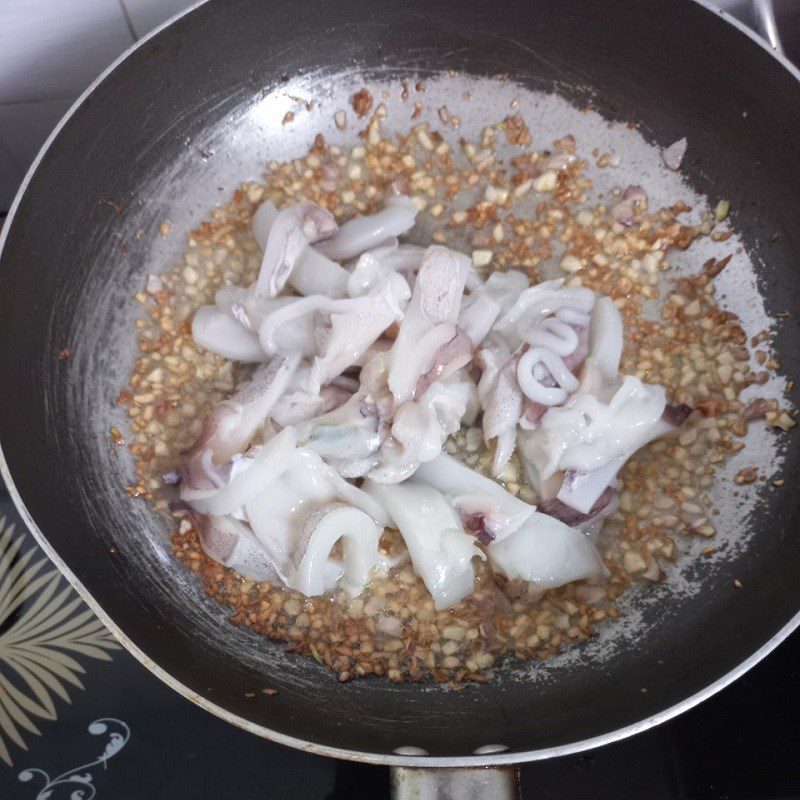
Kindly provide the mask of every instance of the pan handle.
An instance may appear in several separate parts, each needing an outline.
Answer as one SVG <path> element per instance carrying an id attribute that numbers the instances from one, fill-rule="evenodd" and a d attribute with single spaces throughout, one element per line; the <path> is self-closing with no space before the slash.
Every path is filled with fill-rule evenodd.
<path id="1" fill-rule="evenodd" d="M 516 765 L 463 768 L 427 768 L 391 767 L 391 800 L 520 800 L 520 779 L 519 770 Z"/>

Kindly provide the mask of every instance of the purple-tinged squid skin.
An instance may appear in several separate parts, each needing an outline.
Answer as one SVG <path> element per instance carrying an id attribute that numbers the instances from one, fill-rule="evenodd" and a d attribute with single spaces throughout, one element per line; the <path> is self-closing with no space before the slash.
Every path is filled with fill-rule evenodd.
<path id="1" fill-rule="evenodd" d="M 183 483 L 187 488 L 200 490 L 217 488 L 226 482 L 230 473 L 229 462 L 233 456 L 246 450 L 255 432 L 265 421 L 274 405 L 283 393 L 297 365 L 297 360 L 278 357 L 256 371 L 251 380 L 233 397 L 218 404 L 204 423 L 201 433 L 192 447 L 183 453 L 180 470 Z"/>
<path id="2" fill-rule="evenodd" d="M 570 527 L 574 527 L 589 522 L 608 506 L 614 498 L 615 490 L 609 486 L 602 493 L 589 512 L 585 514 L 572 508 L 556 498 L 539 503 L 538 510 L 542 513 L 557 519 Z M 568 478 L 565 473 L 565 480 Z"/>
<path id="3" fill-rule="evenodd" d="M 486 528 L 486 518 L 484 512 L 475 512 L 469 513 L 459 510 L 459 517 L 466 532 L 474 535 L 481 544 L 488 545 L 492 543 L 495 539 L 495 535 Z"/>
<path id="4" fill-rule="evenodd" d="M 470 363 L 475 353 L 471 339 L 460 328 L 456 328 L 456 334 L 451 340 L 438 348 L 433 359 L 433 367 L 418 378 L 414 396 L 418 397 L 425 393 L 434 381 L 447 378 L 455 372 Z"/>
<path id="5" fill-rule="evenodd" d="M 694 409 L 686 404 L 668 404 L 666 406 L 662 415 L 662 420 L 672 426 L 677 427 L 683 425 Z"/>

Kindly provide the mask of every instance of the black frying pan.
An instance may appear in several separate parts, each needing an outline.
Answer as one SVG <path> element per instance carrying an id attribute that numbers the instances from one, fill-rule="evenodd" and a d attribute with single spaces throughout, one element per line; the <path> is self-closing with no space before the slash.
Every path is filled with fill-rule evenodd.
<path id="1" fill-rule="evenodd" d="M 339 684 L 333 674 L 231 624 L 170 555 L 164 523 L 122 491 L 131 465 L 108 454 L 108 427 L 121 421 L 113 402 L 130 369 L 134 342 L 132 297 L 150 271 L 166 267 L 182 248 L 181 236 L 244 179 L 257 176 L 266 160 L 302 152 L 322 123 L 312 114 L 289 134 L 280 124 L 287 92 L 317 99 L 327 120 L 355 86 L 415 73 L 430 77 L 449 69 L 484 78 L 503 72 L 529 89 L 555 90 L 578 106 L 589 105 L 611 120 L 635 120 L 647 138 L 663 146 L 686 134 L 691 144 L 683 171 L 698 192 L 730 199 L 736 227 L 760 265 L 759 283 L 769 311 L 800 310 L 800 74 L 705 5 L 681 0 L 640 0 L 636 3 L 563 0 L 440 3 L 429 0 L 351 0 L 266 3 L 255 0 L 216 0 L 196 9 L 129 53 L 72 110 L 33 167 L 6 223 L 0 266 L 0 435 L 4 475 L 21 513 L 41 544 L 123 643 L 157 675 L 195 702 L 246 729 L 283 743 L 328 755 L 397 765 L 462 766 L 521 761 L 569 753 L 633 734 L 689 708 L 735 678 L 771 650 L 800 622 L 800 505 L 796 500 L 799 448 L 785 452 L 786 491 L 763 490 L 747 524 L 756 533 L 727 561 L 695 571 L 696 597 L 672 596 L 669 582 L 642 605 L 635 637 L 612 643 L 613 657 L 594 657 L 592 647 L 556 668 L 507 665 L 491 683 L 456 693 L 430 685 L 389 685 L 381 679 Z M 776 350 L 787 374 L 800 374 L 800 332 L 796 315 L 781 319 Z M 256 703 L 245 695 L 266 684 L 279 690 L 276 696 Z M 483 102 L 488 122 L 504 116 L 487 93 Z M 172 219 L 173 235 L 163 242 L 156 233 L 163 219 Z"/>

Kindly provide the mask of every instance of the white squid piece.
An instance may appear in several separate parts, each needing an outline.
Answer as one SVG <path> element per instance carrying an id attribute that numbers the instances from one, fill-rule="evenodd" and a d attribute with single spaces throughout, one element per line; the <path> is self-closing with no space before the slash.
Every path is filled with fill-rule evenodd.
<path id="1" fill-rule="evenodd" d="M 367 480 L 365 490 L 382 505 L 400 532 L 409 551 L 413 567 L 425 584 L 432 597 L 437 610 L 448 609 L 472 592 L 475 577 L 472 562 L 473 557 L 485 557 L 473 538 L 464 532 L 457 514 L 441 493 L 428 486 L 410 480 L 402 484 L 384 485 Z"/>
<path id="2" fill-rule="evenodd" d="M 357 364 L 385 330 L 401 317 L 410 296 L 408 285 L 402 277 L 393 273 L 378 279 L 364 296 L 334 300 L 323 296 L 298 298 L 270 313 L 264 320 L 259 330 L 261 345 L 267 353 L 293 353 L 311 360 L 312 366 L 309 374 L 308 389 L 312 394 L 317 394 L 323 385 L 335 379 L 350 366 Z"/>
<path id="3" fill-rule="evenodd" d="M 358 388 L 357 383 L 355 387 L 350 386 L 344 375 L 319 388 L 311 366 L 303 364 L 298 368 L 284 394 L 272 410 L 271 417 L 280 426 L 295 426 L 332 411 L 345 404 Z"/>
<path id="4" fill-rule="evenodd" d="M 615 481 L 617 475 L 628 459 L 630 455 L 620 455 L 611 459 L 604 465 L 588 472 L 579 472 L 572 470 L 565 473 L 562 483 L 555 498 L 573 509 L 584 514 L 589 514 L 607 487 Z"/>
<path id="5" fill-rule="evenodd" d="M 389 436 L 383 442 L 377 454 L 379 463 L 365 474 L 374 481 L 380 483 L 398 483 L 410 477 L 420 465 L 435 458 L 440 453 L 448 436 L 456 432 L 464 420 L 470 425 L 479 411 L 476 387 L 467 374 L 461 371 L 447 379 L 434 382 L 420 398 L 408 401 L 395 409 Z"/>
<path id="6" fill-rule="evenodd" d="M 434 382 L 446 379 L 470 363 L 474 355 L 474 349 L 472 341 L 458 326 L 453 338 L 443 344 L 434 352 L 430 368 L 418 378 L 413 397 L 418 397 L 426 392 Z"/>
<path id="7" fill-rule="evenodd" d="M 369 518 L 378 531 L 388 522 L 388 517 L 378 503 L 363 491 L 343 479 L 315 453 L 307 448 L 298 448 L 293 452 L 288 465 L 279 478 L 262 485 L 261 490 L 246 503 L 244 511 L 256 538 L 278 566 L 289 585 L 299 589 L 297 569 L 305 560 L 306 580 L 311 581 L 311 575 L 338 576 L 336 565 L 327 557 L 334 542 L 323 552 L 324 539 L 315 539 L 305 524 L 319 507 L 337 504 L 359 510 Z M 377 542 L 376 538 L 374 557 L 371 568 L 377 564 Z M 326 577 L 325 590 L 333 587 Z M 356 581 L 350 580 L 350 587 L 354 586 Z"/>
<path id="8" fill-rule="evenodd" d="M 312 246 L 303 247 L 288 277 L 288 284 L 302 295 L 323 295 L 333 298 L 344 296 L 349 274 L 340 264 L 326 257 Z M 271 201 L 265 201 L 254 214 L 252 225 L 253 233 L 262 250 L 266 250 L 269 234 L 279 212 Z"/>
<path id="9" fill-rule="evenodd" d="M 230 462 L 235 455 L 247 449 L 256 432 L 266 421 L 273 407 L 286 389 L 297 366 L 297 358 L 275 358 L 268 364 L 258 369 L 248 383 L 234 396 L 218 404 L 205 422 L 202 430 L 195 444 L 182 455 L 181 471 L 185 488 L 196 490 L 216 489 L 229 480 Z"/>
<path id="10" fill-rule="evenodd" d="M 371 517 L 359 509 L 340 503 L 331 503 L 316 508 L 304 522 L 295 551 L 299 559 L 288 581 L 289 586 L 307 596 L 318 596 L 326 591 L 326 570 L 330 561 L 330 552 L 337 541 L 342 540 L 342 573 L 338 583 L 352 598 L 360 595 L 368 582 L 372 571 L 378 563 L 378 546 L 382 530 Z"/>
<path id="11" fill-rule="evenodd" d="M 562 309 L 568 309 L 577 313 L 588 314 L 593 308 L 595 301 L 595 294 L 588 288 L 576 286 L 565 286 L 563 280 L 555 279 L 532 286 L 522 292 L 512 307 L 499 318 L 493 328 L 504 336 L 512 348 L 517 347 L 525 341 L 524 332 L 539 323 L 546 317 Z"/>
<path id="12" fill-rule="evenodd" d="M 329 327 L 321 334 L 322 344 L 320 355 L 314 360 L 314 371 L 321 385 L 334 379 L 349 367 L 360 362 L 367 352 L 393 323 L 402 318 L 411 293 L 405 281 L 397 274 L 376 283 L 365 295 L 349 300 L 353 304 L 340 311 L 338 307 L 331 310 Z M 348 301 L 337 301 L 342 304 Z"/>
<path id="13" fill-rule="evenodd" d="M 524 502 L 508 492 L 499 484 L 446 454 L 442 453 L 430 462 L 420 465 L 415 474 L 415 480 L 430 486 L 444 494 L 458 512 L 465 529 L 484 544 L 500 541 L 515 532 L 535 512 L 535 507 Z"/>
<path id="14" fill-rule="evenodd" d="M 633 376 L 626 376 L 609 403 L 604 403 L 595 396 L 587 394 L 577 396 L 566 406 L 549 409 L 542 417 L 538 428 L 527 437 L 525 454 L 545 480 L 559 470 L 574 470 L 587 473 L 605 465 L 618 456 L 628 456 L 665 431 L 659 424 L 666 405 L 664 387 L 645 384 Z"/>
<path id="15" fill-rule="evenodd" d="M 377 452 L 385 436 L 380 429 L 380 419 L 377 405 L 360 393 L 353 395 L 346 403 L 334 410 L 313 419 L 301 427 L 301 433 L 308 446 L 334 466 L 341 473 L 350 464 L 367 460 Z"/>
<path id="16" fill-rule="evenodd" d="M 402 195 L 389 198 L 386 202 L 384 209 L 372 215 L 356 217 L 343 224 L 332 238 L 317 245 L 316 249 L 326 257 L 335 261 L 343 261 L 353 258 L 393 237 L 397 237 L 405 233 L 413 227 L 418 211 L 417 207 L 410 198 Z"/>
<path id="17" fill-rule="evenodd" d="M 278 213 L 270 225 L 261 266 L 254 290 L 258 296 L 275 297 L 282 290 L 306 249 L 313 243 L 332 237 L 337 232 L 337 225 L 332 215 L 320 207 L 308 202 L 303 202 L 288 207 Z M 259 229 L 263 220 L 259 218 Z"/>
<path id="18" fill-rule="evenodd" d="M 440 246 L 431 246 L 426 252 L 416 278 L 413 294 L 403 317 L 391 354 L 391 364 L 388 379 L 388 385 L 397 402 L 401 403 L 413 397 L 419 378 L 433 367 L 437 352 L 456 337 L 458 331 L 456 325 L 470 259 L 464 255 Z"/>
<path id="19" fill-rule="evenodd" d="M 333 300 L 322 295 L 313 295 L 308 297 L 292 298 L 291 302 L 281 305 L 266 316 L 260 325 L 259 334 L 261 345 L 266 353 L 271 355 L 292 353 L 307 358 L 313 357 L 319 348 L 319 331 L 328 315 L 337 307 L 341 310 L 357 308 L 359 304 L 351 299 Z"/>
<path id="20" fill-rule="evenodd" d="M 285 584 L 285 577 L 246 524 L 230 516 L 209 516 L 201 515 L 194 518 L 202 548 L 207 555 L 217 562 L 234 570 L 239 574 L 257 581 L 269 581 L 280 584 Z"/>
<path id="21" fill-rule="evenodd" d="M 264 444 L 252 448 L 243 455 L 236 454 L 231 459 L 228 479 L 221 485 L 214 488 L 193 488 L 187 485 L 181 486 L 180 498 L 199 513 L 217 516 L 228 514 L 241 515 L 241 509 L 262 491 L 264 487 L 280 478 L 289 467 L 296 443 L 296 435 L 293 428 L 285 428 Z"/>
<path id="22" fill-rule="evenodd" d="M 623 346 L 623 325 L 620 313 L 610 297 L 599 297 L 596 302 L 590 316 L 589 339 L 589 354 L 605 379 L 611 380 L 617 377 Z"/>
<path id="23" fill-rule="evenodd" d="M 347 292 L 351 297 L 359 297 L 367 294 L 383 280 L 404 280 L 410 287 L 414 276 L 422 261 L 426 249 L 412 245 L 400 245 L 397 239 L 393 238 L 362 254 L 349 274 L 346 286 Z M 395 289 L 398 294 L 403 292 L 399 287 Z"/>
<path id="24" fill-rule="evenodd" d="M 535 511 L 516 532 L 501 541 L 489 545 L 486 550 L 493 568 L 506 576 L 509 580 L 522 579 L 542 590 L 555 588 L 577 580 L 600 578 L 606 576 L 608 572 L 599 553 L 590 538 L 550 516 Z"/>
<path id="25" fill-rule="evenodd" d="M 519 354 L 509 355 L 498 371 L 496 361 L 502 350 L 496 350 L 489 353 L 482 351 L 484 364 L 488 364 L 487 368 L 493 372 L 497 370 L 497 375 L 490 388 L 484 386 L 485 397 L 484 402 L 483 429 L 484 437 L 487 442 L 496 439 L 495 450 L 492 471 L 495 476 L 499 476 L 505 468 L 514 451 L 516 444 L 516 428 L 523 411 L 523 395 L 517 379 L 518 364 L 520 358 Z M 482 376 L 481 383 L 485 383 Z"/>
<path id="26" fill-rule="evenodd" d="M 575 374 L 584 362 L 589 352 L 589 338 L 590 316 L 583 311 L 565 306 L 556 310 L 555 315 L 541 320 L 533 324 L 519 324 L 518 331 L 529 347 L 520 358 L 517 375 L 519 385 L 529 401 L 524 417 L 525 427 L 532 428 L 548 407 L 563 404 L 569 396 L 578 390 L 580 383 Z"/>
<path id="27" fill-rule="evenodd" d="M 222 312 L 216 306 L 202 306 L 195 314 L 192 320 L 192 336 L 197 344 L 228 359 L 248 363 L 265 362 L 269 358 L 261 346 L 259 338 L 240 321 Z"/>
<path id="28" fill-rule="evenodd" d="M 296 298 L 289 296 L 269 298 L 259 296 L 251 289 L 233 285 L 224 285 L 215 294 L 215 306 L 220 312 L 242 324 L 248 331 L 252 331 L 257 336 L 259 328 L 268 314 L 294 301 Z"/>
<path id="29" fill-rule="evenodd" d="M 478 285 L 471 292 L 468 299 L 462 305 L 458 321 L 458 325 L 466 334 L 476 347 L 485 339 L 498 317 L 508 311 L 520 295 L 528 287 L 528 279 L 521 271 L 509 270 L 505 272 L 492 272 L 484 283 Z"/>

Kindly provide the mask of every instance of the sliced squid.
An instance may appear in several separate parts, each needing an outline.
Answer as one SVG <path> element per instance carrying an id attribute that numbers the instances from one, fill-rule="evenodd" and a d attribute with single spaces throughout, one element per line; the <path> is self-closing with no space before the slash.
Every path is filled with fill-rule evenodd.
<path id="1" fill-rule="evenodd" d="M 616 478 L 619 472 L 629 458 L 629 454 L 624 454 L 609 460 L 606 464 L 588 472 L 581 472 L 573 470 L 565 471 L 562 483 L 556 496 L 557 500 L 582 514 L 589 514 L 603 494 Z"/>
<path id="2" fill-rule="evenodd" d="M 475 577 L 472 561 L 475 556 L 484 558 L 483 552 L 475 545 L 475 539 L 464 532 L 458 515 L 442 494 L 429 486 L 411 480 L 402 484 L 384 485 L 367 480 L 365 490 L 382 505 L 401 534 L 409 551 L 413 568 L 422 579 L 431 595 L 437 610 L 448 609 L 472 592 Z"/>
<path id="3" fill-rule="evenodd" d="M 259 329 L 259 338 L 264 351 L 271 355 L 292 353 L 307 358 L 313 357 L 319 346 L 318 332 L 333 308 L 342 304 L 350 308 L 359 304 L 351 300 L 336 301 L 322 295 L 314 295 L 306 297 L 293 299 L 290 303 L 284 304 L 267 315 L 262 322 Z"/>
<path id="4" fill-rule="evenodd" d="M 182 486 L 180 492 L 181 499 L 199 513 L 217 516 L 228 514 L 240 514 L 240 510 L 266 487 L 282 476 L 290 465 L 296 442 L 296 435 L 293 428 L 285 428 L 264 444 L 252 448 L 246 453 L 242 455 L 237 454 L 232 457 L 227 478 L 223 484 L 212 489 L 196 488 L 186 485 Z"/>
<path id="5" fill-rule="evenodd" d="M 590 317 L 584 311 L 567 306 L 556 309 L 554 316 L 536 319 L 518 324 L 517 332 L 529 346 L 522 354 L 517 369 L 517 381 L 530 402 L 525 410 L 525 427 L 533 427 L 547 407 L 563 404 L 579 387 L 580 383 L 575 374 L 580 368 L 588 355 Z"/>
<path id="6" fill-rule="evenodd" d="M 400 245 L 397 239 L 393 238 L 362 254 L 349 275 L 346 288 L 351 298 L 365 295 L 376 288 L 381 282 L 387 280 L 393 282 L 401 280 L 410 287 L 414 273 L 418 270 L 425 252 L 424 248 L 411 245 Z M 394 291 L 399 294 L 406 294 L 405 288 L 397 284 Z"/>
<path id="7" fill-rule="evenodd" d="M 267 353 L 293 353 L 313 361 L 309 375 L 309 387 L 312 393 L 318 393 L 323 385 L 337 378 L 344 370 L 357 363 L 388 327 L 401 317 L 411 291 L 401 276 L 393 275 L 376 283 L 367 294 L 359 297 L 334 300 L 320 295 L 296 299 L 267 315 L 259 330 L 261 345 Z"/>
<path id="8" fill-rule="evenodd" d="M 192 336 L 197 344 L 228 359 L 249 363 L 266 361 L 269 357 L 264 351 L 257 336 L 241 322 L 234 318 L 225 314 L 214 306 L 202 306 L 195 314 L 192 321 Z"/>
<path id="9" fill-rule="evenodd" d="M 484 342 L 481 348 L 477 351 L 475 361 L 481 372 L 478 384 L 478 392 L 482 407 L 486 406 L 501 370 L 511 355 L 511 351 L 505 339 L 496 334 L 491 334 Z"/>
<path id="10" fill-rule="evenodd" d="M 439 347 L 434 354 L 431 368 L 418 378 L 414 393 L 415 398 L 424 394 L 435 381 L 445 379 L 462 368 L 467 366 L 472 360 L 474 353 L 473 342 L 458 326 L 452 339 Z"/>
<path id="11" fill-rule="evenodd" d="M 252 289 L 231 285 L 224 285 L 215 294 L 215 306 L 221 312 L 240 323 L 248 330 L 256 334 L 267 315 L 285 305 L 294 302 L 297 298 L 285 296 L 273 298 L 262 297 L 256 294 Z"/>
<path id="12" fill-rule="evenodd" d="M 608 378 L 608 370 L 604 374 L 595 362 L 594 357 L 590 355 L 583 364 L 580 375 L 580 385 L 573 398 L 585 395 L 593 396 L 605 403 L 609 403 L 620 388 L 622 380 L 619 374 Z"/>
<path id="13" fill-rule="evenodd" d="M 341 226 L 335 236 L 317 245 L 316 249 L 328 258 L 337 261 L 344 261 L 355 257 L 389 239 L 406 233 L 414 224 L 419 209 L 410 198 L 401 195 L 389 198 L 386 202 L 384 209 L 372 215 L 355 217 Z"/>
<path id="14" fill-rule="evenodd" d="M 338 298 L 345 294 L 349 273 L 338 263 L 326 257 L 313 247 L 305 247 L 301 251 L 288 278 L 288 284 L 302 295 L 325 295 L 332 298 Z M 262 250 L 266 249 L 270 231 L 279 213 L 272 202 L 266 201 L 259 207 L 254 216 L 252 224 L 253 233 Z"/>
<path id="15" fill-rule="evenodd" d="M 266 249 L 269 233 L 278 215 L 279 211 L 272 201 L 267 200 L 260 205 L 254 214 L 251 224 L 253 235 L 262 251 Z"/>
<path id="16" fill-rule="evenodd" d="M 516 428 L 523 411 L 523 395 L 517 379 L 518 366 L 520 357 L 518 353 L 509 356 L 498 372 L 494 385 L 488 390 L 484 402 L 483 428 L 484 438 L 488 442 L 496 438 L 495 451 L 492 472 L 496 477 L 503 472 L 516 446 Z"/>
<path id="17" fill-rule="evenodd" d="M 289 581 L 290 587 L 308 596 L 322 595 L 326 588 L 326 569 L 330 561 L 330 554 L 334 544 L 341 539 L 343 552 L 342 569 L 339 585 L 352 597 L 359 596 L 368 582 L 371 573 L 378 563 L 378 546 L 382 530 L 371 517 L 359 509 L 340 503 L 332 503 L 315 508 L 303 524 L 296 548 L 297 563 Z"/>
<path id="18" fill-rule="evenodd" d="M 415 474 L 415 481 L 423 483 L 443 493 L 458 512 L 466 530 L 476 536 L 481 543 L 486 544 L 500 540 L 513 533 L 531 516 L 535 508 L 506 491 L 502 486 L 443 452 L 430 462 L 420 465 Z"/>
<path id="19" fill-rule="evenodd" d="M 554 406 L 563 404 L 571 394 L 579 388 L 579 381 L 569 369 L 563 358 L 551 349 L 543 347 L 530 347 L 520 356 L 517 368 L 517 381 L 522 391 L 531 401 L 546 406 Z M 562 324 L 555 320 L 551 320 L 555 324 Z M 577 346 L 577 335 L 575 335 L 575 346 Z M 566 329 L 574 332 L 565 325 Z"/>
<path id="20" fill-rule="evenodd" d="M 286 584 L 286 578 L 270 555 L 255 537 L 249 526 L 231 516 L 215 516 L 197 515 L 195 521 L 201 546 L 206 554 L 217 562 L 234 570 L 239 574 L 257 581 L 268 581 L 279 584 Z"/>
<path id="21" fill-rule="evenodd" d="M 517 531 L 501 541 L 489 545 L 486 550 L 493 568 L 511 580 L 521 579 L 530 583 L 541 590 L 552 589 L 577 580 L 602 578 L 608 574 L 602 559 L 590 538 L 548 515 L 534 512 Z"/>
<path id="22" fill-rule="evenodd" d="M 479 411 L 475 385 L 464 372 L 460 371 L 448 379 L 434 382 L 420 398 L 402 404 L 394 410 L 389 436 L 383 441 L 377 455 L 379 462 L 366 473 L 373 481 L 381 483 L 398 483 L 413 475 L 419 465 L 435 458 L 440 453 L 448 436 L 456 432 L 464 421 L 470 424 Z"/>
<path id="23" fill-rule="evenodd" d="M 434 410 L 441 425 L 448 436 L 456 432 L 462 424 L 473 425 L 480 411 L 480 403 L 476 386 L 466 369 L 460 369 L 450 376 L 436 381 L 419 397 L 418 401 Z"/>
<path id="24" fill-rule="evenodd" d="M 457 335 L 457 321 L 467 273 L 471 263 L 466 256 L 441 246 L 431 246 L 426 252 L 416 278 L 414 290 L 399 329 L 396 340 L 391 352 L 391 364 L 387 384 L 399 404 L 413 397 L 419 378 L 432 368 L 436 353 Z"/>
<path id="25" fill-rule="evenodd" d="M 663 433 L 659 425 L 666 403 L 664 387 L 645 384 L 633 376 L 626 376 L 609 403 L 604 403 L 593 395 L 583 394 L 576 397 L 568 406 L 549 409 L 542 417 L 538 428 L 530 433 L 526 442 L 526 456 L 546 479 L 561 469 L 588 472 L 608 464 L 614 458 L 631 454 L 645 444 Z"/>
<path id="26" fill-rule="evenodd" d="M 396 276 L 397 281 L 388 279 L 379 283 L 365 295 L 348 301 L 352 304 L 341 310 L 338 306 L 331 311 L 329 326 L 323 333 L 320 354 L 314 361 L 314 371 L 320 384 L 331 381 L 352 365 L 359 363 L 368 351 L 391 325 L 402 317 L 410 294 L 407 284 Z"/>
<path id="27" fill-rule="evenodd" d="M 320 207 L 308 202 L 302 202 L 288 207 L 279 212 L 270 225 L 259 275 L 254 288 L 257 295 L 269 297 L 275 297 L 282 290 L 303 253 L 310 244 L 332 237 L 337 232 L 337 225 L 332 215 Z"/>
<path id="28" fill-rule="evenodd" d="M 264 484 L 259 492 L 246 503 L 244 513 L 256 538 L 273 559 L 289 584 L 295 587 L 296 568 L 302 563 L 311 540 L 305 524 L 318 508 L 332 504 L 340 504 L 360 510 L 380 529 L 390 520 L 380 505 L 362 490 L 344 480 L 315 453 L 307 448 L 297 448 L 292 455 L 290 463 L 278 479 Z M 329 578 L 336 573 L 335 565 L 329 564 L 324 573 Z M 331 588 L 332 582 L 325 578 L 325 589 Z"/>
<path id="29" fill-rule="evenodd" d="M 307 445 L 340 471 L 348 464 L 365 460 L 377 452 L 386 434 L 381 432 L 380 417 L 377 405 L 362 394 L 355 394 L 345 403 L 337 408 L 308 422 L 301 433 L 305 438 Z"/>
<path id="30" fill-rule="evenodd" d="M 589 332 L 589 354 L 605 379 L 610 380 L 617 377 L 623 346 L 623 325 L 621 316 L 613 301 L 608 297 L 600 297 L 596 302 L 591 314 Z"/>
<path id="31" fill-rule="evenodd" d="M 538 510 L 542 513 L 554 517 L 565 524 L 582 532 L 586 531 L 614 511 L 619 506 L 614 489 L 607 485 L 587 512 L 582 512 L 568 505 L 557 498 L 541 504 Z"/>
<path id="32" fill-rule="evenodd" d="M 459 317 L 458 324 L 476 347 L 485 339 L 498 317 L 507 312 L 520 295 L 528 287 L 528 278 L 521 272 L 514 269 L 504 272 L 493 272 L 485 282 L 475 287 L 471 292 L 468 300 L 462 306 Z"/>
<path id="33" fill-rule="evenodd" d="M 383 257 L 384 263 L 406 279 L 410 286 L 412 286 L 416 274 L 422 262 L 426 248 L 420 246 L 408 244 L 399 244 Z"/>
<path id="34" fill-rule="evenodd" d="M 266 361 L 243 391 L 217 407 L 181 464 L 180 495 L 197 514 L 202 546 L 213 558 L 255 579 L 280 582 L 313 597 L 338 586 L 354 596 L 363 590 L 373 569 L 386 567 L 377 550 L 382 527 L 392 521 L 401 531 L 413 563 L 439 608 L 448 608 L 473 590 L 473 557 L 488 555 L 496 572 L 546 588 L 605 574 L 605 566 L 589 538 L 616 507 L 615 481 L 628 456 L 651 439 L 674 432 L 692 409 L 667 405 L 663 388 L 618 375 L 623 343 L 622 319 L 613 302 L 583 287 L 552 280 L 532 287 L 521 272 L 494 273 L 482 282 L 467 256 L 437 245 L 425 249 L 399 244 L 397 237 L 414 225 L 417 206 L 406 197 L 395 197 L 377 214 L 352 220 L 339 228 L 325 209 L 304 202 L 279 210 L 265 202 L 254 216 L 252 232 L 265 251 L 261 270 L 253 288 L 224 286 L 192 322 L 197 343 L 229 359 L 255 363 Z M 465 423 L 473 425 L 482 408 L 485 439 L 495 441 L 494 474 L 501 474 L 517 446 L 539 499 L 539 511 L 442 452 L 445 441 Z M 644 198 L 631 186 L 613 213 L 622 224 L 633 222 Z M 304 296 L 278 295 L 287 284 Z M 364 477 L 364 490 L 347 480 Z M 331 554 L 341 539 L 343 558 Z M 336 261 L 359 258 L 346 269 Z"/>
<path id="35" fill-rule="evenodd" d="M 311 366 L 303 364 L 298 368 L 284 394 L 276 404 L 271 413 L 272 418 L 279 426 L 297 425 L 337 409 L 352 397 L 354 390 L 342 384 L 342 377 L 320 387 L 316 383 L 316 378 Z"/>
<path id="36" fill-rule="evenodd" d="M 546 317 L 562 309 L 585 315 L 591 311 L 595 302 L 595 294 L 588 288 L 577 286 L 565 286 L 563 280 L 558 279 L 543 282 L 524 290 L 519 296 L 513 306 L 499 318 L 494 328 L 506 338 L 512 348 L 519 346 L 524 340 L 520 330 L 520 325 L 524 329 L 537 324 Z"/>
<path id="37" fill-rule="evenodd" d="M 205 490 L 218 488 L 229 479 L 230 461 L 237 454 L 246 450 L 257 430 L 267 419 L 273 407 L 286 389 L 297 366 L 297 359 L 279 357 L 257 370 L 249 382 L 233 397 L 218 404 L 206 421 L 196 443 L 182 455 L 181 472 L 186 489 Z"/>
<path id="38" fill-rule="evenodd" d="M 379 504 L 363 491 L 344 479 L 316 453 L 306 447 L 296 449 L 288 466 L 278 480 L 264 484 L 263 489 L 246 503 L 246 515 L 259 541 L 266 542 L 278 535 L 284 529 L 293 527 L 296 534 L 299 513 L 302 509 L 302 516 L 308 513 L 311 507 L 332 502 L 343 502 L 361 509 L 381 525 L 386 525 L 388 517 Z"/>

